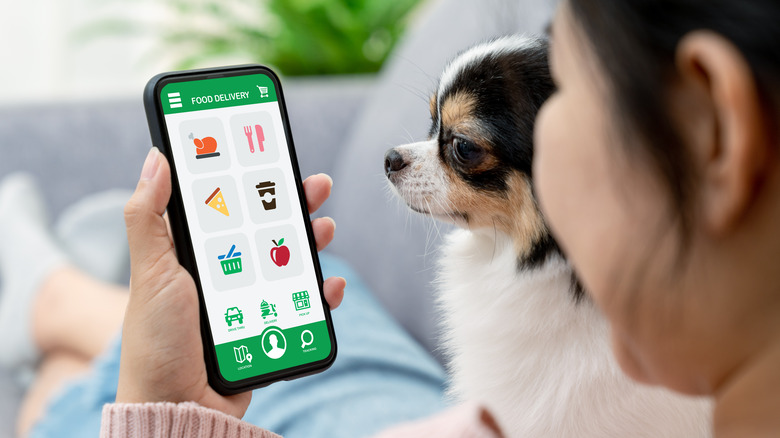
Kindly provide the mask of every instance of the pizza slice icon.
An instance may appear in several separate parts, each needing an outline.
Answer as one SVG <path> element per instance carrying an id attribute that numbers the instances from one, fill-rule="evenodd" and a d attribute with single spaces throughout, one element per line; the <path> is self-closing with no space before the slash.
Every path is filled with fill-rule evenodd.
<path id="1" fill-rule="evenodd" d="M 225 215 L 225 216 L 229 216 L 229 212 L 222 193 L 221 188 L 217 187 L 213 193 L 207 198 L 205 202 L 208 206 Z"/>

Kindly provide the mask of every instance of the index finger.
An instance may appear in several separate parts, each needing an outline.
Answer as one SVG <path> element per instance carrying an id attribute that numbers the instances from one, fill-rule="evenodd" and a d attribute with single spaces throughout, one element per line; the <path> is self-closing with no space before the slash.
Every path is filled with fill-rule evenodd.
<path id="1" fill-rule="evenodd" d="M 330 195 L 333 182 L 329 175 L 323 174 L 319 174 L 308 177 L 303 181 L 303 185 L 308 208 L 310 214 L 316 212 Z"/>
<path id="2" fill-rule="evenodd" d="M 166 159 L 156 148 L 152 148 L 144 164 L 141 177 L 135 191 L 125 207 L 124 211 L 131 262 L 131 276 L 138 278 L 149 276 L 149 271 L 160 262 L 177 263 L 166 222 L 162 217 L 171 194 L 170 169 Z"/>

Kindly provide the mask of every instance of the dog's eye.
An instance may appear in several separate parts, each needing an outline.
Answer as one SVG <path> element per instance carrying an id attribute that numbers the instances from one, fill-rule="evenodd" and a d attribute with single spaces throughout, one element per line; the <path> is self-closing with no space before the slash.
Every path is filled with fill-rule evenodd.
<path id="1" fill-rule="evenodd" d="M 454 155 L 457 161 L 464 165 L 472 165 L 477 163 L 483 156 L 483 150 L 470 141 L 462 138 L 457 137 L 453 139 L 453 145 Z"/>

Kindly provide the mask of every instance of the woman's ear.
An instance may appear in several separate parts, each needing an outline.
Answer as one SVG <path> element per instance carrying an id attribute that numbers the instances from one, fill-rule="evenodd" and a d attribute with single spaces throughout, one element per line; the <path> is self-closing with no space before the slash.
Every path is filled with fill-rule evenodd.
<path id="1" fill-rule="evenodd" d="M 694 187 L 699 217 L 706 230 L 717 235 L 727 234 L 736 227 L 749 210 L 767 171 L 772 150 L 770 144 L 772 124 L 763 112 L 762 103 L 755 78 L 749 64 L 736 46 L 725 38 L 711 31 L 694 31 L 683 37 L 677 47 L 676 58 L 677 72 L 681 80 L 671 96 L 683 140 L 690 149 L 688 154 L 697 173 Z"/>

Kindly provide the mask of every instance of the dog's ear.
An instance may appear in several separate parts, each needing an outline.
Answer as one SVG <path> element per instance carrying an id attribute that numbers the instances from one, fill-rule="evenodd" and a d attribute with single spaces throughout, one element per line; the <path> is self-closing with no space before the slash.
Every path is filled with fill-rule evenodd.
<path id="1" fill-rule="evenodd" d="M 437 132 L 439 122 L 438 117 L 438 111 L 437 94 L 433 93 L 430 98 L 429 103 L 429 108 L 431 116 L 431 126 L 429 130 L 428 137 L 431 140 Z"/>

